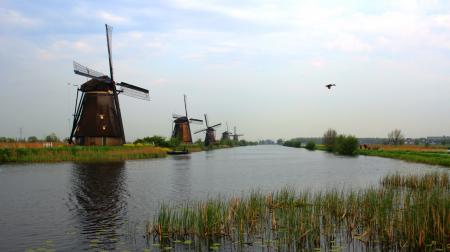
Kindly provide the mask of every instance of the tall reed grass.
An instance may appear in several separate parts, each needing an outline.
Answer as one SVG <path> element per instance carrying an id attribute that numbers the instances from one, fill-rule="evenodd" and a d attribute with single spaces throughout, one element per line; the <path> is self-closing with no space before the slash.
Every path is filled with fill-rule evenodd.
<path id="1" fill-rule="evenodd" d="M 215 249 L 220 245 L 232 246 L 242 250 L 258 247 L 287 251 L 311 250 L 318 249 L 335 251 L 352 243 L 369 249 L 390 250 L 450 250 L 450 191 L 448 173 L 404 176 L 398 174 L 388 175 L 380 180 L 381 187 L 355 191 L 331 190 L 314 193 L 307 191 L 297 193 L 291 187 L 267 194 L 254 191 L 245 196 L 226 199 L 216 198 L 180 205 L 162 204 L 152 223 L 148 224 L 147 233 L 156 243 L 165 244 L 165 247 L 174 245 L 174 241 L 193 241 L 196 247 L 206 246 Z"/>

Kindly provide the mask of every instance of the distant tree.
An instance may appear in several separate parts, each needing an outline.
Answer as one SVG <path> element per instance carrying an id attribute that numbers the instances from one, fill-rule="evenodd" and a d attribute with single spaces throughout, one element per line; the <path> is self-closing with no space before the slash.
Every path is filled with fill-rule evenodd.
<path id="1" fill-rule="evenodd" d="M 27 141 L 30 142 L 37 142 L 40 140 L 35 136 L 31 136 L 29 137 L 28 137 Z"/>
<path id="2" fill-rule="evenodd" d="M 332 152 L 333 151 L 334 151 L 336 140 L 337 132 L 333 129 L 329 128 L 324 134 L 322 139 L 322 143 L 324 144 L 326 151 Z"/>
<path id="3" fill-rule="evenodd" d="M 395 129 L 388 133 L 388 140 L 390 144 L 395 145 L 400 145 L 404 144 L 405 139 L 400 129 Z"/>
<path id="4" fill-rule="evenodd" d="M 58 142 L 59 140 L 59 139 L 55 133 L 51 133 L 51 134 L 45 137 L 45 141 L 48 142 Z"/>
<path id="5" fill-rule="evenodd" d="M 200 139 L 198 139 L 193 143 L 200 146 L 204 145 L 203 144 L 203 143 L 202 139 L 198 138 Z"/>
<path id="6" fill-rule="evenodd" d="M 0 137 L 0 142 L 16 142 L 16 139 L 8 137 Z"/>
<path id="7" fill-rule="evenodd" d="M 338 154 L 345 155 L 354 155 L 359 145 L 358 141 L 356 137 L 349 135 L 350 136 L 340 135 L 336 138 L 335 145 L 335 150 Z"/>
<path id="8" fill-rule="evenodd" d="M 309 150 L 315 150 L 315 146 L 316 148 L 315 143 L 314 141 L 310 141 L 306 144 L 305 148 Z"/>
<path id="9" fill-rule="evenodd" d="M 281 138 L 277 140 L 277 144 L 280 145 L 282 145 L 284 141 L 283 142 L 283 138 L 282 140 Z"/>
<path id="10" fill-rule="evenodd" d="M 298 139 L 291 139 L 286 141 L 282 144 L 285 146 L 299 148 L 301 147 L 301 141 Z"/>

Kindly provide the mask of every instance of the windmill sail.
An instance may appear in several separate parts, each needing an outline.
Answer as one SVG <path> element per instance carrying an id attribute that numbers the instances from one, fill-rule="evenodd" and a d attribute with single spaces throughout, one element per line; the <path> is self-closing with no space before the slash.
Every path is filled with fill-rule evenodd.
<path id="1" fill-rule="evenodd" d="M 146 89 L 136 86 L 123 82 L 115 84 L 121 87 L 121 88 L 120 92 L 124 94 L 125 95 L 136 98 L 145 100 L 149 100 L 149 91 Z"/>
<path id="2" fill-rule="evenodd" d="M 75 61 L 73 61 L 73 63 L 74 73 L 80 75 L 90 78 L 94 78 L 95 79 L 103 77 L 107 77 L 106 75 L 102 73 L 95 70 L 89 68 L 83 65 L 82 65 Z"/>
<path id="3" fill-rule="evenodd" d="M 112 55 L 112 29 L 114 29 L 110 26 L 106 24 L 105 23 L 106 31 L 107 45 L 109 60 L 110 76 L 111 80 L 115 81 L 114 80 L 113 75 Z"/>

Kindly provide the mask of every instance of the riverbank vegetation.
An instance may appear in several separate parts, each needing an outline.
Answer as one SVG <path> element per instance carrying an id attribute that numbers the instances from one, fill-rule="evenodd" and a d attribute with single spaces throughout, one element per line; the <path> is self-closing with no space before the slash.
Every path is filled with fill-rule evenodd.
<path id="1" fill-rule="evenodd" d="M 280 251 L 325 250 L 337 251 L 343 248 L 387 250 L 450 250 L 450 183 L 448 173 L 434 173 L 423 175 L 411 175 L 405 176 L 397 174 L 389 175 L 381 179 L 380 186 L 357 191 L 338 190 L 336 189 L 313 193 L 308 191 L 296 192 L 292 189 L 286 188 L 276 192 L 265 194 L 255 190 L 244 196 L 225 199 L 220 197 L 178 205 L 162 204 L 152 223 L 147 225 L 147 235 L 157 245 L 165 248 L 204 247 L 215 250 L 221 247 L 244 250 L 250 246 L 261 248 L 272 248 Z"/>
<path id="2" fill-rule="evenodd" d="M 116 161 L 134 159 L 143 159 L 164 157 L 169 149 L 165 148 L 142 145 L 133 145 L 131 146 L 67 146 L 43 148 L 0 148 L 0 163 L 8 163 L 15 162 L 19 163 L 24 162 L 62 162 L 66 161 L 85 162 Z"/>
<path id="3" fill-rule="evenodd" d="M 324 134 L 322 140 L 322 145 L 317 147 L 314 141 L 309 141 L 305 144 L 307 145 L 303 145 L 299 138 L 288 140 L 283 142 L 283 146 L 293 147 L 297 148 L 301 148 L 303 147 L 309 150 L 315 150 L 316 148 L 321 150 L 325 150 L 329 152 L 333 152 L 340 155 L 345 155 L 352 156 L 357 154 L 359 144 L 357 138 L 351 135 L 337 135 L 336 131 L 332 129 L 328 129 Z"/>
<path id="4" fill-rule="evenodd" d="M 236 141 L 229 140 L 227 141 L 219 141 L 209 146 L 204 146 L 204 143 L 200 140 L 192 144 L 184 144 L 176 139 L 169 139 L 159 136 L 146 137 L 137 140 L 133 143 L 124 144 L 123 146 L 75 146 L 62 142 L 55 138 L 54 134 L 50 134 L 45 140 L 54 140 L 53 142 L 39 141 L 24 141 L 15 141 L 11 138 L 10 141 L 0 143 L 0 163 L 45 162 L 62 162 L 66 161 L 85 162 L 92 162 L 115 161 L 135 159 L 143 159 L 165 157 L 168 151 L 175 150 L 186 150 L 189 152 L 195 152 L 241 146 L 254 145 L 258 142 L 249 142 L 244 140 Z"/>
<path id="5" fill-rule="evenodd" d="M 428 150 L 424 151 L 419 150 L 413 151 L 409 150 L 373 149 L 360 149 L 357 153 L 361 155 L 374 156 L 403 160 L 409 162 L 413 162 L 450 167 L 450 153 L 445 150 L 443 151 L 432 151 Z"/>

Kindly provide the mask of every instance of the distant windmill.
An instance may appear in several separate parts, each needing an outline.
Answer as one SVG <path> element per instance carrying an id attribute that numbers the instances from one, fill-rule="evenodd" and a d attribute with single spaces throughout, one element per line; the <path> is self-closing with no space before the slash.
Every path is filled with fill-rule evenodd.
<path id="1" fill-rule="evenodd" d="M 109 63 L 110 77 L 104 74 L 84 66 L 74 61 L 74 72 L 79 75 L 87 77 L 91 79 L 83 84 L 77 91 L 73 124 L 69 139 L 69 143 L 73 143 L 81 145 L 121 145 L 125 143 L 125 137 L 118 97 L 119 94 L 122 94 L 146 100 L 149 100 L 149 91 L 147 90 L 124 82 L 116 83 L 113 76 L 111 35 L 112 27 L 105 24 L 106 30 L 107 46 L 109 58 Z M 78 94 L 81 93 L 80 100 Z"/>
<path id="2" fill-rule="evenodd" d="M 232 136 L 233 136 L 233 140 L 235 141 L 239 141 L 239 136 L 243 136 L 243 134 L 237 134 L 236 127 L 235 125 L 234 128 L 234 132 Z"/>
<path id="3" fill-rule="evenodd" d="M 336 84 L 335 84 L 331 83 L 324 86 L 327 87 L 330 91 L 331 87 L 336 86 Z"/>
<path id="4" fill-rule="evenodd" d="M 230 132 L 228 127 L 228 123 L 226 123 L 226 132 L 225 130 L 222 134 L 222 138 L 221 139 L 222 141 L 226 141 L 230 140 L 230 136 L 232 135 L 232 132 Z"/>
<path id="5" fill-rule="evenodd" d="M 215 143 L 215 129 L 213 128 L 220 126 L 221 124 L 221 123 L 211 126 L 209 126 L 207 118 L 207 114 L 204 114 L 206 126 L 206 128 L 195 132 L 194 134 L 200 133 L 201 132 L 206 131 L 205 140 L 204 142 L 205 146 L 209 146 L 211 144 Z"/>
<path id="6" fill-rule="evenodd" d="M 203 121 L 199 119 L 189 118 L 188 115 L 186 101 L 186 95 L 184 95 L 185 116 L 174 114 L 173 113 L 174 122 L 173 120 L 174 125 L 172 133 L 172 138 L 175 138 L 180 140 L 181 142 L 186 143 L 192 143 L 192 137 L 190 127 L 190 123 L 197 123 L 202 125 Z"/>

